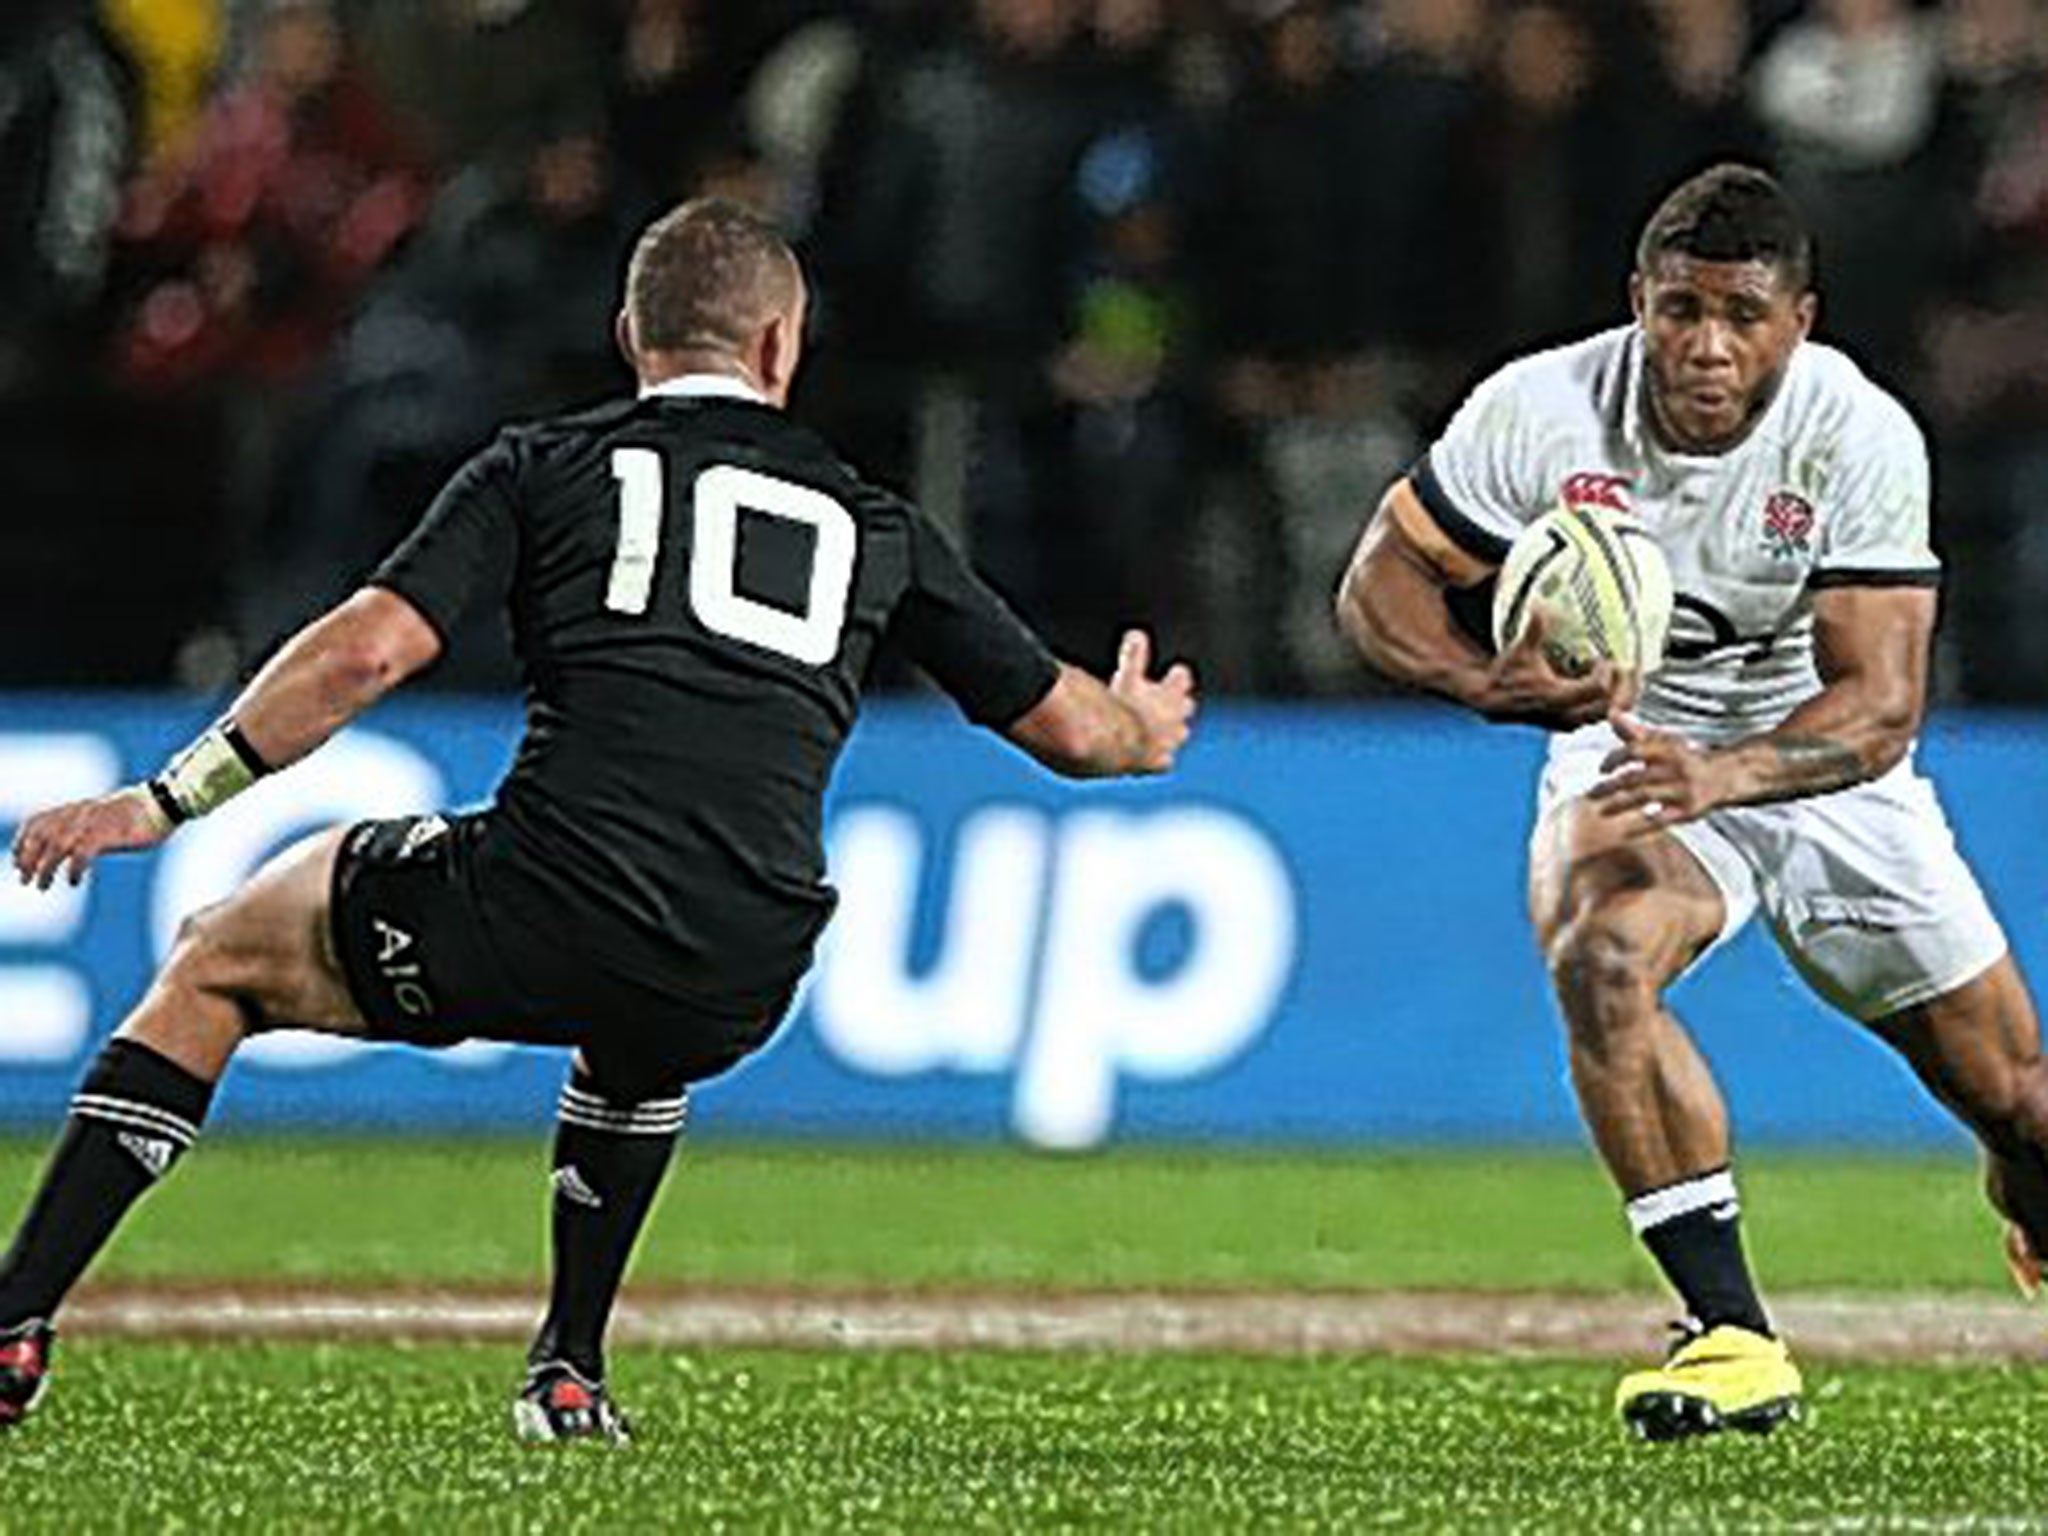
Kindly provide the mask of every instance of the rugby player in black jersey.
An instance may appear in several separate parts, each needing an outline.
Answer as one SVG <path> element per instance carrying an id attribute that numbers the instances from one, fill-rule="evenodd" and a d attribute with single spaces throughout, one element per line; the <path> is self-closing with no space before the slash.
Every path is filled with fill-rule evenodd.
<path id="1" fill-rule="evenodd" d="M 439 655 L 458 617 L 473 604 L 506 604 L 528 688 L 528 725 L 517 759 L 488 811 L 360 823 L 307 837 L 260 868 L 234 896 L 187 919 L 161 972 L 87 1074 L 46 1175 L 0 1268 L 0 1424 L 19 1420 L 46 1382 L 56 1308 L 125 1212 L 195 1138 L 221 1071 L 252 1032 L 284 1026 L 436 1046 L 476 1037 L 574 1047 L 554 1140 L 552 1292 L 513 1411 L 517 1430 L 532 1440 L 626 1437 L 604 1382 L 603 1333 L 627 1258 L 682 1127 L 689 1085 L 719 1073 L 767 1040 L 786 1007 L 835 900 L 823 876 L 820 804 L 878 645 L 898 642 L 964 709 L 1055 771 L 1075 777 L 1159 773 L 1171 767 L 1194 713 L 1193 677 L 1179 664 L 1153 679 L 1146 636 L 1128 633 L 1109 683 L 1055 659 L 913 506 L 864 480 L 782 412 L 799 360 L 807 294 L 796 258 L 768 225 L 735 204 L 699 199 L 651 224 L 631 257 L 618 333 L 639 394 L 583 414 L 504 431 L 451 479 L 416 530 L 358 592 L 288 641 L 213 726 L 148 782 L 34 815 L 20 827 L 13 858 L 24 882 L 77 881 L 100 854 L 152 847 L 266 773 L 287 767 Z"/>

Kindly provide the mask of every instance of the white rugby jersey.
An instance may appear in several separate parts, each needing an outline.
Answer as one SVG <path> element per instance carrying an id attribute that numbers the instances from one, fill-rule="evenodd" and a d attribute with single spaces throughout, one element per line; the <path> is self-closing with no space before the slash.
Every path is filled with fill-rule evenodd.
<path id="1" fill-rule="evenodd" d="M 1653 436 L 1643 402 L 1643 337 L 1631 324 L 1509 363 L 1476 387 L 1411 475 L 1418 497 L 1449 538 L 1478 558 L 1498 565 L 1518 530 L 1566 498 L 1630 507 L 1655 536 L 1669 563 L 1677 596 L 1665 663 L 1647 684 L 1639 711 L 1643 720 L 1715 743 L 1773 727 L 1821 687 L 1814 661 L 1811 592 L 1830 585 L 1934 585 L 1940 569 L 1929 543 L 1929 467 L 1922 434 L 1904 407 L 1838 350 L 1810 341 L 1796 347 L 1777 396 L 1743 442 L 1721 454 L 1691 455 L 1665 450 Z"/>

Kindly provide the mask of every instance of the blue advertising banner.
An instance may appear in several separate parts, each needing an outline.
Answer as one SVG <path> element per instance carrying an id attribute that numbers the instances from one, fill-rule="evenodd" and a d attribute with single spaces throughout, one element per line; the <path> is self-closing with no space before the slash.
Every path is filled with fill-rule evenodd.
<path id="1" fill-rule="evenodd" d="M 1057 782 L 939 706 L 894 703 L 871 710 L 843 764 L 829 822 L 830 856 L 843 903 L 793 1017 L 770 1049 L 700 1097 L 709 1125 L 765 1134 L 999 1136 L 1076 1149 L 1123 1137 L 1320 1141 L 1570 1141 L 1579 1138 L 1554 1011 L 1523 913 L 1522 875 L 1540 738 L 1424 708 L 1217 707 L 1171 781 L 1078 788 Z M 399 700 L 146 859 L 113 859 L 79 889 L 40 893 L 0 884 L 0 1122 L 51 1124 L 95 1045 L 144 986 L 185 913 L 230 891 L 262 858 L 302 832 L 340 820 L 486 801 L 517 736 L 516 708 L 497 701 Z M 1761 932 L 1750 931 L 1679 987 L 1676 1001 L 1719 1070 L 1747 1139 L 1924 1144 L 1955 1135 L 1886 1050 L 1807 996 Z M 223 1093 L 222 1118 L 243 1124 L 445 1128 L 544 1124 L 563 1065 L 550 1053 L 478 1044 L 435 1054 L 286 1033 L 248 1047 Z M 1921 753 L 2025 963 L 2048 975 L 2041 892 L 2048 865 L 2048 722 L 1971 716 L 1936 725 Z M 26 696 L 0 701 L 0 836 L 32 807 L 103 789 L 151 769 L 205 722 L 197 708 L 149 699 Z"/>

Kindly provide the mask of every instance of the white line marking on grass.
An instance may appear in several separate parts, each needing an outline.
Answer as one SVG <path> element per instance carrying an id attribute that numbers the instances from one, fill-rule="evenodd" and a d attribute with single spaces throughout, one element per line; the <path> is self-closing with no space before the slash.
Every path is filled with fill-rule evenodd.
<path id="1" fill-rule="evenodd" d="M 1640 1356 L 1661 1346 L 1672 1309 L 1654 1298 L 1461 1292 L 1271 1293 L 836 1292 L 722 1288 L 628 1292 L 614 1326 L 615 1341 L 665 1346 L 1438 1355 Z M 234 1338 L 526 1339 L 542 1307 L 538 1292 L 231 1287 L 103 1287 L 84 1293 L 65 1310 L 71 1333 Z M 1773 1311 L 1802 1359 L 2048 1361 L 2048 1311 L 1982 1295 L 1787 1295 Z"/>

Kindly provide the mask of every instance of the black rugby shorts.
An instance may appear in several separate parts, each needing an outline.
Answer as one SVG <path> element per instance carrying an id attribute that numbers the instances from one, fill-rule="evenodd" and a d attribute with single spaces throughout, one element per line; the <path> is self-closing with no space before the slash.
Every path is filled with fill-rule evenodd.
<path id="1" fill-rule="evenodd" d="M 556 932 L 538 936 L 493 902 L 476 874 L 474 851 L 488 812 L 469 815 L 425 815 L 357 823 L 344 836 L 334 872 L 329 915 L 334 947 L 352 995 L 370 1027 L 371 1038 L 442 1048 L 470 1039 L 581 1047 L 691 1082 L 715 1076 L 767 1041 L 787 1006 L 723 1014 L 595 970 L 576 941 L 576 913 L 562 912 Z"/>

